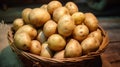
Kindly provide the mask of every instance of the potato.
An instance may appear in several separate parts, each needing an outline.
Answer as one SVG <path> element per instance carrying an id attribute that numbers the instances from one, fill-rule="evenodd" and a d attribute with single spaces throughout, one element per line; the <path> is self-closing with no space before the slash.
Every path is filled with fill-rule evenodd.
<path id="1" fill-rule="evenodd" d="M 97 50 L 99 48 L 100 44 L 98 40 L 99 39 L 97 39 L 94 37 L 87 37 L 86 39 L 81 42 L 82 50 L 83 50 L 83 54 L 87 54 L 91 52 L 93 52 Z"/>
<path id="2" fill-rule="evenodd" d="M 74 28 L 73 33 L 73 38 L 74 38 L 79 41 L 81 42 L 83 40 L 88 36 L 89 32 L 89 30 L 86 25 L 78 25 Z"/>
<path id="3" fill-rule="evenodd" d="M 89 28 L 90 32 L 97 30 L 98 26 L 98 21 L 96 17 L 91 13 L 85 13 L 85 22 L 84 20 L 85 25 Z"/>
<path id="4" fill-rule="evenodd" d="M 26 24 L 29 24 L 30 23 L 29 16 L 29 15 L 32 10 L 31 8 L 25 8 L 22 12 L 22 17 Z"/>
<path id="5" fill-rule="evenodd" d="M 50 58 L 53 56 L 53 52 L 48 48 L 48 43 L 46 42 L 42 44 L 42 48 L 41 51 L 40 56 Z"/>
<path id="6" fill-rule="evenodd" d="M 42 49 L 41 44 L 40 42 L 36 40 L 32 40 L 31 43 L 30 52 L 34 54 L 39 55 L 41 51 L 41 47 Z"/>
<path id="7" fill-rule="evenodd" d="M 24 25 L 24 22 L 22 18 L 18 18 L 14 20 L 13 23 L 13 30 L 17 31 L 18 29 Z"/>
<path id="8" fill-rule="evenodd" d="M 59 20 L 62 16 L 67 14 L 68 16 L 69 14 L 69 10 L 65 7 L 61 7 L 57 8 L 55 11 L 54 9 L 53 16 L 53 20 L 57 22 L 59 21 Z"/>
<path id="9" fill-rule="evenodd" d="M 51 35 L 56 33 L 57 31 L 57 23 L 55 21 L 51 20 L 48 21 L 44 24 L 43 31 L 46 37 L 52 36 Z"/>
<path id="10" fill-rule="evenodd" d="M 82 24 L 84 21 L 85 17 L 84 13 L 80 12 L 76 12 L 72 14 L 72 18 L 74 19 L 76 25 Z"/>
<path id="11" fill-rule="evenodd" d="M 49 13 L 45 10 L 41 8 L 34 8 L 30 13 L 29 17 L 30 19 L 30 23 L 36 27 L 40 27 L 49 20 L 51 19 L 51 17 Z"/>
<path id="12" fill-rule="evenodd" d="M 47 38 L 44 33 L 43 30 L 39 30 L 38 32 L 37 39 L 40 43 L 45 43 L 43 42 L 47 41 Z"/>
<path id="13" fill-rule="evenodd" d="M 53 57 L 54 58 L 59 59 L 63 59 L 64 58 L 64 54 L 65 50 L 61 50 L 63 51 L 56 52 Z"/>
<path id="14" fill-rule="evenodd" d="M 25 51 L 30 49 L 31 43 L 31 39 L 29 35 L 27 33 L 23 32 L 21 33 L 19 33 L 14 36 L 14 44 L 18 49 L 25 50 Z"/>
<path id="15" fill-rule="evenodd" d="M 76 4 L 73 2 L 67 2 L 65 5 L 65 6 L 69 11 L 71 15 L 76 12 L 78 12 L 78 8 Z"/>
<path id="16" fill-rule="evenodd" d="M 71 39 L 67 44 L 65 50 L 65 54 L 64 54 L 66 58 L 77 57 L 78 57 L 82 55 L 82 48 L 80 44 L 77 40 L 73 39 Z"/>
<path id="17" fill-rule="evenodd" d="M 94 31 L 92 32 L 87 36 L 94 37 L 99 40 L 100 44 L 101 43 L 103 39 L 102 34 L 100 29 L 97 29 L 97 31 Z"/>
<path id="18" fill-rule="evenodd" d="M 58 22 L 58 33 L 65 37 L 66 37 L 70 36 L 72 32 L 75 27 L 75 25 L 74 21 L 70 15 L 66 15 L 62 16 Z"/>
<path id="19" fill-rule="evenodd" d="M 40 8 L 41 8 L 47 11 L 47 7 L 48 5 L 47 4 L 43 4 Z"/>
<path id="20" fill-rule="evenodd" d="M 17 31 L 15 35 L 22 32 L 26 32 L 31 38 L 32 39 L 33 39 L 37 36 L 37 32 L 35 28 L 31 25 L 25 25 L 23 26 L 17 30 Z"/>
<path id="21" fill-rule="evenodd" d="M 52 15 L 54 11 L 55 10 L 60 7 L 62 7 L 62 4 L 58 1 L 52 1 L 48 3 L 48 7 L 47 8 L 48 12 Z"/>
<path id="22" fill-rule="evenodd" d="M 47 41 L 48 42 L 48 46 L 51 50 L 56 51 L 60 51 L 65 48 L 66 44 L 66 42 L 63 37 L 58 34 L 54 34 L 50 36 Z"/>

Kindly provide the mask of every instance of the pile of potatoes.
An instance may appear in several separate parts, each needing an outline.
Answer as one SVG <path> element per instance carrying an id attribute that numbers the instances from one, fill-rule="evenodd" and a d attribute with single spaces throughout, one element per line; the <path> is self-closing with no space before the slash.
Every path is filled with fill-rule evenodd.
<path id="1" fill-rule="evenodd" d="M 30 9 L 32 8 L 25 8 L 22 12 L 22 18 L 18 18 L 13 21 L 13 25 L 12 29 L 15 31 L 14 38 L 14 44 L 18 49 L 32 53 L 43 57 L 52 58 L 62 59 L 64 58 L 79 57 L 85 55 L 91 52 L 95 52 L 99 47 L 102 42 L 103 38 L 101 31 L 98 27 L 98 21 L 94 14 L 90 13 L 84 13 L 79 11 L 77 6 L 75 3 L 71 2 L 67 2 L 64 6 L 58 1 L 52 1 L 47 4 L 43 4 L 41 7 Z"/>

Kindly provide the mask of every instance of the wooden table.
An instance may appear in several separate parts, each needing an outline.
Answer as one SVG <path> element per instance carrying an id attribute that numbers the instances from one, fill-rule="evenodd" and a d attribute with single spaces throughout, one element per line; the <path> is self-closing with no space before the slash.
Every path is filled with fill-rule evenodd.
<path id="1" fill-rule="evenodd" d="M 107 48 L 103 54 L 101 55 L 102 63 L 103 61 L 102 67 L 119 67 L 120 65 L 120 18 L 99 18 L 99 22 L 100 26 L 102 26 L 105 30 L 106 31 L 107 31 L 109 36 L 110 42 Z M 9 45 L 7 41 L 7 35 L 6 37 L 9 28 L 12 26 L 11 24 L 3 25 L 3 23 L 0 23 L 0 50 L 1 52 Z"/>

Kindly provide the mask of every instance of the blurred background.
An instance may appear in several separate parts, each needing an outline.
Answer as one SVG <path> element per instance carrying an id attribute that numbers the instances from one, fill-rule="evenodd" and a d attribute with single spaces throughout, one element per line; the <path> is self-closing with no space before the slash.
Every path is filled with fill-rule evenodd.
<path id="1" fill-rule="evenodd" d="M 97 17 L 120 17 L 120 12 L 119 14 L 120 10 L 120 0 L 58 0 L 64 4 L 69 1 L 72 1 L 76 3 L 79 8 L 79 11 L 86 12 L 90 12 L 94 13 Z M 0 0 L 0 20 L 4 20 L 6 22 L 11 22 L 16 18 L 21 17 L 21 11 L 25 8 L 29 7 L 30 8 L 39 7 L 43 4 L 48 4 L 48 2 L 52 1 L 50 0 Z"/>

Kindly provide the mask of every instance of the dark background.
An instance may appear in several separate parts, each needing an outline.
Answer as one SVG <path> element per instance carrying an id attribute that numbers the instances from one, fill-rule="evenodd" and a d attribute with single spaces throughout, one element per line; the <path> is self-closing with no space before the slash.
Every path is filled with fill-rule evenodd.
<path id="1" fill-rule="evenodd" d="M 112 18 L 116 17 L 120 17 L 120 0 L 60 0 L 58 1 L 62 2 L 63 6 L 66 2 L 71 1 L 72 1 L 76 3 L 79 9 L 79 11 L 86 12 L 90 12 L 94 13 L 97 17 L 111 17 L 109 18 L 114 17 Z M 43 4 L 47 4 L 52 0 L 0 0 L 0 20 L 3 20 L 8 23 L 8 22 L 12 22 L 15 18 L 21 17 L 21 13 L 23 9 L 28 7 L 31 8 L 39 7 Z M 100 4 L 101 1 L 105 1 L 105 2 L 104 4 Z M 92 4 L 89 4 L 90 3 Z"/>

